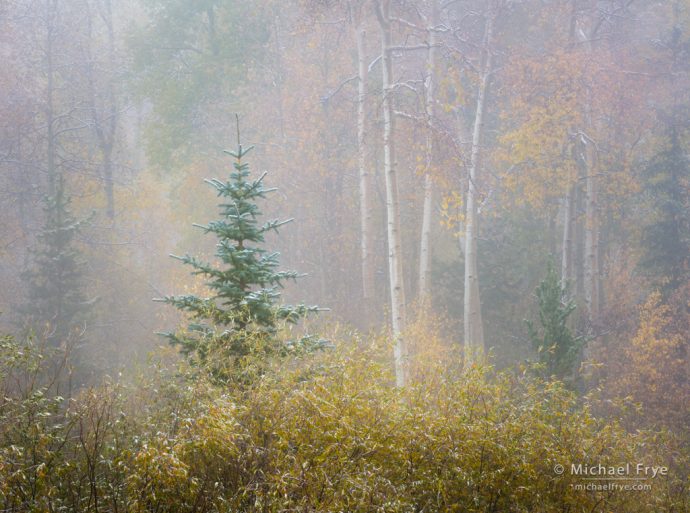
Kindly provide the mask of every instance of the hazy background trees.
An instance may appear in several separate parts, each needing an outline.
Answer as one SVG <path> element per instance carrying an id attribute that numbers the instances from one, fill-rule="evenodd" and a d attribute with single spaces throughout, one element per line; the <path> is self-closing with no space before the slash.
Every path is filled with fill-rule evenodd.
<path id="1" fill-rule="evenodd" d="M 175 322 L 174 312 L 153 304 L 150 298 L 182 293 L 203 294 L 203 287 L 166 258 L 167 253 L 213 255 L 214 246 L 188 227 L 214 215 L 200 180 L 228 167 L 220 151 L 234 143 L 234 112 L 241 116 L 244 142 L 255 145 L 255 168 L 268 171 L 280 190 L 266 213 L 296 218 L 295 226 L 270 244 L 280 248 L 285 265 L 309 274 L 285 292 L 288 299 L 310 298 L 331 310 L 320 322 L 340 321 L 363 330 L 388 326 L 396 334 L 399 383 L 418 348 L 405 327 L 426 314 L 439 314 L 448 343 L 488 352 L 499 366 L 536 357 L 523 319 L 539 320 L 535 293 L 552 255 L 568 297 L 577 307 L 568 318 L 568 331 L 587 340 L 583 356 L 610 362 L 609 372 L 590 375 L 592 382 L 614 378 L 613 349 L 640 341 L 638 306 L 669 316 L 688 282 L 688 3 L 564 0 L 546 3 L 533 1 L 365 1 L 93 0 L 8 1 L 0 7 L 0 89 L 0 322 L 9 330 L 26 321 L 19 308 L 33 297 L 24 272 L 40 263 L 32 252 L 47 224 L 42 198 L 55 196 L 58 181 L 77 219 L 90 218 L 72 241 L 80 253 L 84 298 L 98 298 L 81 324 L 84 355 L 95 373 L 110 372 L 161 343 L 153 333 Z M 678 346 L 679 358 L 687 363 L 686 341 Z M 658 289 L 662 307 L 646 299 Z"/>

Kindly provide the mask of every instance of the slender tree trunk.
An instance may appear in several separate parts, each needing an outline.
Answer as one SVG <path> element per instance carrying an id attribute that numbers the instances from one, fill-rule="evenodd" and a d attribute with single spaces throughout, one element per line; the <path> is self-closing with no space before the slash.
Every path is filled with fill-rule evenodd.
<path id="1" fill-rule="evenodd" d="M 471 154 L 471 147 L 472 137 L 469 126 L 460 110 L 457 114 L 457 128 L 458 138 L 462 146 L 467 146 Z M 469 177 L 468 173 L 461 173 L 459 188 L 462 193 L 463 205 L 466 206 Z M 464 257 L 466 250 L 466 232 L 460 231 L 458 235 L 458 245 L 460 252 Z"/>
<path id="2" fill-rule="evenodd" d="M 371 177 L 367 163 L 366 140 L 366 93 L 368 73 L 365 44 L 366 33 L 361 17 L 361 13 L 359 9 L 353 15 L 355 23 L 354 27 L 356 40 L 358 65 L 357 125 L 358 159 L 359 176 L 360 236 L 360 250 L 362 281 L 362 292 L 365 310 L 369 309 L 372 298 L 374 276 L 373 257 L 371 242 L 372 207 L 370 203 Z"/>
<path id="3" fill-rule="evenodd" d="M 55 124 L 54 97 L 54 72 L 55 72 L 53 60 L 54 55 L 53 50 L 54 26 L 52 17 L 57 15 L 57 6 L 55 2 L 48 8 L 53 11 L 46 14 L 46 73 L 47 77 L 46 94 L 46 109 L 45 113 L 46 117 L 47 133 L 47 163 L 48 195 L 52 197 L 56 192 L 57 180 L 56 157 Z"/>
<path id="4" fill-rule="evenodd" d="M 112 149 L 103 150 L 103 155 L 104 179 L 105 183 L 106 203 L 106 213 L 109 218 L 113 220 L 115 213 L 114 186 L 113 173 L 112 153 Z"/>
<path id="5" fill-rule="evenodd" d="M 22 146 L 23 141 L 21 125 L 16 125 L 17 137 L 17 155 L 19 156 L 17 166 L 17 179 L 19 187 L 19 192 L 17 196 L 18 206 L 18 212 L 20 225 L 22 236 L 25 240 L 28 232 L 28 216 L 27 209 L 28 203 L 29 179 L 27 171 L 27 167 L 23 155 L 24 150 Z"/>
<path id="6" fill-rule="evenodd" d="M 570 266 L 568 278 L 571 284 L 571 295 L 576 297 L 578 293 L 578 278 L 579 274 L 578 253 L 579 242 L 578 235 L 578 185 L 574 184 L 571 190 L 571 213 L 569 223 L 570 221 L 570 235 L 571 239 L 569 255 L 570 255 Z"/>
<path id="7" fill-rule="evenodd" d="M 282 2 L 276 2 L 273 19 L 274 37 L 275 42 L 274 46 L 274 50 L 276 62 L 275 69 L 276 69 L 275 86 L 277 90 L 277 102 L 278 116 L 281 139 L 281 144 L 286 145 L 286 135 L 284 99 L 284 87 L 283 54 L 282 29 L 280 21 L 284 18 L 282 6 Z"/>
<path id="8" fill-rule="evenodd" d="M 101 17 L 107 28 L 108 40 L 108 56 L 109 74 L 107 83 L 108 105 L 107 110 L 109 118 L 106 122 L 107 130 L 107 134 L 101 145 L 103 154 L 104 164 L 105 188 L 107 203 L 106 212 L 109 218 L 113 219 L 115 215 L 114 180 L 113 177 L 113 150 L 119 122 L 118 107 L 113 75 L 117 67 L 115 52 L 115 33 L 112 9 L 111 0 L 106 0 L 103 4 L 104 9 L 101 13 Z"/>
<path id="9" fill-rule="evenodd" d="M 592 92 L 588 88 L 586 97 L 585 112 L 585 126 L 588 134 L 581 136 L 584 147 L 585 181 L 585 254 L 584 259 L 585 279 L 584 288 L 588 319 L 590 326 L 596 325 L 599 314 L 599 301 L 600 297 L 599 286 L 600 275 L 599 270 L 599 224 L 597 206 L 597 152 L 594 141 L 590 138 L 595 124 L 592 118 Z M 580 31 L 582 41 L 588 52 L 592 53 L 592 38 L 594 34 L 591 29 L 585 38 L 585 31 Z"/>
<path id="10" fill-rule="evenodd" d="M 114 182 L 113 173 L 113 152 L 119 121 L 119 115 L 114 80 L 113 76 L 116 72 L 117 65 L 115 55 L 115 35 L 111 1 L 107 0 L 97 3 L 98 13 L 107 30 L 108 58 L 108 77 L 105 84 L 100 85 L 96 83 L 95 76 L 97 72 L 95 60 L 91 55 L 91 48 L 96 37 L 93 28 L 93 13 L 89 11 L 88 22 L 89 45 L 88 50 L 90 65 L 87 74 L 90 93 L 91 111 L 94 131 L 97 138 L 102 160 L 103 182 L 106 199 L 106 215 L 113 220 L 115 213 Z M 101 94 L 105 97 L 103 104 L 99 106 L 97 99 Z"/>
<path id="11" fill-rule="evenodd" d="M 437 0 L 432 0 L 432 8 L 431 23 L 428 33 L 429 50 L 427 63 L 426 94 L 427 133 L 426 144 L 426 168 L 424 178 L 424 199 L 422 217 L 422 227 L 420 241 L 419 295 L 421 304 L 426 304 L 428 300 L 428 283 L 430 272 L 431 251 L 430 244 L 431 223 L 433 204 L 433 181 L 431 173 L 431 167 L 433 162 L 434 146 L 434 141 L 435 87 L 436 61 L 436 28 L 438 24 L 439 12 Z"/>
<path id="12" fill-rule="evenodd" d="M 481 162 L 481 148 L 487 95 L 492 69 L 492 55 L 489 49 L 492 39 L 493 17 L 489 14 L 486 24 L 482 53 L 482 61 L 480 81 L 478 90 L 470 159 L 470 165 L 466 207 L 465 232 L 464 317 L 464 342 L 466 357 L 471 358 L 473 353 L 484 351 L 484 341 L 480 299 L 479 294 L 479 281 L 477 272 L 478 198 L 478 184 Z"/>
<path id="13" fill-rule="evenodd" d="M 585 205 L 585 299 L 587 306 L 589 324 L 595 324 L 597 320 L 599 311 L 599 236 L 599 225 L 597 211 L 596 157 L 592 141 L 587 141 L 587 147 L 586 151 L 587 157 L 586 192 Z"/>
<path id="14" fill-rule="evenodd" d="M 384 130 L 383 138 L 384 154 L 384 172 L 386 188 L 386 201 L 389 277 L 392 329 L 395 342 L 394 352 L 396 379 L 397 386 L 404 386 L 406 382 L 407 350 L 405 342 L 402 337 L 402 332 L 405 326 L 405 299 L 402 266 L 399 193 L 395 162 L 392 93 L 392 62 L 390 17 L 390 0 L 375 0 L 376 13 L 381 28 L 382 44 L 382 79 Z"/>
<path id="15" fill-rule="evenodd" d="M 336 207 L 338 203 L 337 177 L 333 172 L 323 176 L 320 184 L 323 189 L 324 199 L 322 206 L 321 223 L 320 227 L 323 231 L 320 239 L 325 240 L 331 237 L 337 240 L 340 236 L 339 217 Z M 321 272 L 325 295 L 325 301 L 332 305 L 337 299 L 336 288 L 328 285 L 337 274 L 338 264 L 338 256 L 331 246 L 325 246 L 322 242 L 321 249 L 326 259 L 322 257 Z M 321 64 L 321 77 L 322 83 L 328 83 L 332 62 L 328 46 L 324 44 L 320 46 L 323 50 Z M 324 131 L 323 137 L 324 143 L 321 147 L 321 162 L 331 162 L 333 158 L 333 142 L 329 131 Z M 322 110 L 322 127 L 328 127 L 332 116 L 331 107 L 328 102 L 324 102 Z"/>
<path id="16" fill-rule="evenodd" d="M 574 186 L 569 184 L 567 190 L 564 200 L 563 236 L 562 245 L 562 265 L 561 278 L 562 288 L 567 285 L 572 275 L 572 236 L 573 238 L 572 229 L 573 225 L 572 220 L 574 208 Z"/>
<path id="17" fill-rule="evenodd" d="M 574 204 L 577 212 L 575 217 L 574 228 L 573 256 L 575 281 L 576 286 L 575 289 L 577 298 L 584 303 L 585 291 L 585 255 L 584 248 L 585 232 L 584 223 L 582 217 L 582 212 L 584 212 L 584 200 L 582 187 L 578 186 L 575 190 Z"/>

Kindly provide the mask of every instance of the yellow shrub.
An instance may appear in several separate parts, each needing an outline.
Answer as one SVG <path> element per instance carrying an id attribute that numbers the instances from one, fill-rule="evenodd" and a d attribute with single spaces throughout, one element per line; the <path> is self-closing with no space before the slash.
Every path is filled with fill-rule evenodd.
<path id="1" fill-rule="evenodd" d="M 639 324 L 636 332 L 620 357 L 622 361 L 620 371 L 609 379 L 608 386 L 610 393 L 623 397 L 629 397 L 632 401 L 641 405 L 643 409 L 635 413 L 635 424 L 671 427 L 681 434 L 690 422 L 690 408 L 686 405 L 690 394 L 690 383 L 688 379 L 687 337 L 690 324 L 682 314 L 684 305 L 664 304 L 659 293 L 653 293 L 640 309 Z"/>
<path id="2" fill-rule="evenodd" d="M 193 496 L 201 511 L 290 511 L 405 512 L 420 511 L 505 512 L 663 511 L 688 507 L 683 498 L 683 475 L 656 479 L 650 492 L 594 492 L 575 489 L 581 477 L 554 473 L 555 465 L 585 464 L 611 466 L 642 460 L 646 434 L 628 434 L 619 424 L 598 419 L 560 383 L 537 381 L 525 374 L 499 373 L 478 364 L 460 373 L 449 374 L 438 358 L 418 359 L 418 374 L 438 377 L 430 381 L 419 380 L 406 388 L 395 388 L 390 363 L 381 356 L 389 354 L 387 341 L 380 339 L 367 346 L 363 341 L 340 345 L 337 350 L 315 356 L 300 367 L 284 370 L 264 379 L 252 389 L 226 393 L 204 407 L 204 414 L 186 420 L 173 441 L 136 457 L 133 472 L 141 474 L 131 491 L 165 500 L 183 512 Z M 666 464 L 664 451 L 659 449 L 652 464 Z M 160 484 L 145 485 L 156 475 Z M 169 511 L 158 502 L 158 511 Z"/>

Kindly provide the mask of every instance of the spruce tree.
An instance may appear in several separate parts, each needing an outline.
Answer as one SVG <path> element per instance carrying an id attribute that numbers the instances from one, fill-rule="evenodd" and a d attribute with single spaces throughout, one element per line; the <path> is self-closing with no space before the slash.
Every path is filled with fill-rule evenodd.
<path id="1" fill-rule="evenodd" d="M 648 206 L 648 221 L 643 229 L 642 244 L 643 252 L 640 264 L 642 270 L 666 296 L 690 280 L 690 194 L 690 161 L 683 150 L 677 128 L 673 126 L 670 131 L 670 145 L 650 160 L 643 172 Z"/>
<path id="2" fill-rule="evenodd" d="M 538 353 L 540 362 L 545 365 L 545 372 L 547 376 L 555 376 L 561 379 L 567 378 L 571 373 L 584 343 L 584 338 L 573 334 L 568 325 L 568 319 L 576 307 L 574 301 L 569 297 L 567 288 L 562 285 L 551 258 L 547 265 L 547 275 L 540 283 L 535 292 L 538 304 L 540 329 L 537 329 L 532 321 L 526 321 L 530 339 L 534 348 Z"/>
<path id="3" fill-rule="evenodd" d="M 294 306 L 279 304 L 280 290 L 286 280 L 298 279 L 296 271 L 279 271 L 279 254 L 262 249 L 266 234 L 293 220 L 260 222 L 261 212 L 257 202 L 276 189 L 264 187 L 263 182 L 266 173 L 255 179 L 250 178 L 249 166 L 242 160 L 253 147 L 243 148 L 239 142 L 237 151 L 224 151 L 235 159 L 232 172 L 226 181 L 215 179 L 205 180 L 216 192 L 221 199 L 219 204 L 220 218 L 205 225 L 193 225 L 217 238 L 216 255 L 220 265 L 204 262 L 190 255 L 180 256 L 170 255 L 192 268 L 192 274 L 204 276 L 211 296 L 204 298 L 193 295 L 169 296 L 158 300 L 172 305 L 189 315 L 190 323 L 186 328 L 176 333 L 162 333 L 196 364 L 210 365 L 210 370 L 215 377 L 225 380 L 234 379 L 246 371 L 248 358 L 255 363 L 269 357 L 285 353 L 299 346 L 303 348 L 314 344 L 310 337 L 301 338 L 297 343 L 286 343 L 278 340 L 277 333 L 283 323 L 295 323 L 318 308 L 302 304 Z"/>
<path id="4" fill-rule="evenodd" d="M 46 331 L 48 343 L 55 347 L 62 346 L 69 340 L 75 341 L 81 337 L 93 300 L 88 300 L 84 292 L 84 274 L 85 262 L 75 243 L 75 238 L 83 225 L 83 221 L 78 221 L 70 211 L 70 199 L 66 193 L 63 179 L 60 174 L 55 180 L 54 195 L 46 197 L 44 201 L 45 223 L 38 237 L 38 246 L 33 250 L 32 266 L 22 274 L 27 284 L 28 302 L 19 310 L 25 317 L 28 324 L 37 330 Z"/>

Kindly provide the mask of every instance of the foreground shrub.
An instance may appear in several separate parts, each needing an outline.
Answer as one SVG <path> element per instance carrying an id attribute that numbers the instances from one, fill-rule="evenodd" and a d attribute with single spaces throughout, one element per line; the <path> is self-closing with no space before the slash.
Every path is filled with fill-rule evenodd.
<path id="1" fill-rule="evenodd" d="M 643 426 L 668 427 L 687 434 L 687 427 L 690 422 L 690 409 L 688 405 L 690 394 L 690 367 L 688 357 L 688 333 L 690 329 L 689 286 L 665 303 L 660 293 L 653 293 L 639 309 L 639 323 L 634 333 L 625 340 L 625 344 L 619 344 L 617 356 L 618 362 L 610 371 L 609 379 L 605 386 L 607 395 L 613 397 L 626 398 L 641 407 L 625 414 L 627 424 L 634 427 Z M 690 436 L 686 436 L 686 442 L 690 444 Z"/>
<path id="2" fill-rule="evenodd" d="M 0 472 L 0 507 L 5 511 L 258 512 L 446 512 L 674 512 L 687 511 L 687 467 L 683 467 L 683 454 L 664 433 L 627 433 L 619 424 L 595 418 L 588 406 L 559 383 L 536 380 L 531 372 L 498 373 L 479 365 L 453 373 L 430 357 L 426 364 L 417 362 L 419 380 L 402 389 L 396 388 L 384 339 L 365 344 L 357 340 L 339 345 L 337 349 L 267 371 L 253 386 L 222 389 L 153 367 L 131 387 L 107 385 L 58 402 L 43 404 L 30 394 L 16 394 L 5 381 L 5 394 L 15 395 L 11 406 L 6 399 L 0 408 L 1 433 Z M 669 474 L 649 481 L 652 490 L 593 492 L 575 488 L 585 481 L 569 472 L 570 464 L 615 466 L 627 463 L 674 466 Z M 21 368 L 17 354 L 25 350 L 8 340 L 2 360 Z M 561 476 L 553 470 L 559 463 L 568 469 Z"/>
<path id="3" fill-rule="evenodd" d="M 619 425 L 598 420 L 562 384 L 537 381 L 525 374 L 493 374 L 489 368 L 474 367 L 453 378 L 437 367 L 436 378 L 401 389 L 393 387 L 394 377 L 382 356 L 388 353 L 380 347 L 355 347 L 313 358 L 306 367 L 280 373 L 241 394 L 225 393 L 214 400 L 199 418 L 190 419 L 174 439 L 158 446 L 157 459 L 172 458 L 170 474 L 157 478 L 164 488 L 137 489 L 151 497 L 164 497 L 175 478 L 191 497 L 182 497 L 167 504 L 205 505 L 213 511 L 344 511 L 353 512 L 392 511 L 544 512 L 559 511 L 676 511 L 683 507 L 683 476 L 658 477 L 650 491 L 597 493 L 576 489 L 575 485 L 587 482 L 569 473 L 570 463 L 609 466 L 641 462 L 662 466 L 666 441 L 660 436 L 654 439 L 656 460 L 645 461 L 645 445 L 651 435 L 626 433 Z M 569 468 L 562 476 L 552 470 L 559 463 Z M 167 510 L 160 499 L 153 508 L 141 511 Z M 148 471 L 146 465 L 135 464 L 134 474 Z"/>

